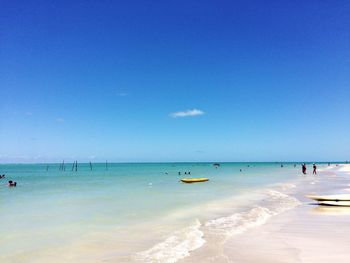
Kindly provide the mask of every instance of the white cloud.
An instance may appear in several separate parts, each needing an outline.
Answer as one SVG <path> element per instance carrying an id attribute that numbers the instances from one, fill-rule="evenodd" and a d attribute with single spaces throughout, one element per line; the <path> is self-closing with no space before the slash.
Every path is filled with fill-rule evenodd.
<path id="1" fill-rule="evenodd" d="M 170 116 L 174 118 L 183 117 L 189 117 L 202 115 L 205 113 L 201 110 L 197 109 L 194 109 L 190 110 L 182 111 L 171 113 Z"/>
<path id="2" fill-rule="evenodd" d="M 30 116 L 34 115 L 31 113 L 33 112 L 25 112 L 25 115 Z"/>
<path id="3" fill-rule="evenodd" d="M 65 122 L 65 119 L 61 118 L 57 118 L 56 121 L 57 122 L 61 123 Z"/>

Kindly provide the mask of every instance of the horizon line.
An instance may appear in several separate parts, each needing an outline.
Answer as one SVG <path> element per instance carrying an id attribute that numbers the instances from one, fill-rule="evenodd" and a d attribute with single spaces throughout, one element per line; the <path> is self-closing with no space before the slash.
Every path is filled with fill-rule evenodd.
<path id="1" fill-rule="evenodd" d="M 108 160 L 104 162 L 98 162 L 88 161 L 80 162 L 80 164 L 89 164 L 90 162 L 96 164 L 105 164 L 106 162 L 109 164 L 157 164 L 178 163 L 277 163 L 281 164 L 286 163 L 327 163 L 348 164 L 349 162 L 348 160 L 336 161 L 318 161 L 314 160 L 310 161 L 139 161 L 131 162 L 133 161 L 127 162 L 116 162 L 118 161 L 108 162 Z M 4 163 L 0 163 L 0 165 L 21 164 L 47 164 L 45 165 L 52 164 L 61 164 L 64 162 L 6 162 Z M 65 164 L 71 164 L 76 162 L 77 161 L 72 161 L 66 162 L 64 161 Z"/>

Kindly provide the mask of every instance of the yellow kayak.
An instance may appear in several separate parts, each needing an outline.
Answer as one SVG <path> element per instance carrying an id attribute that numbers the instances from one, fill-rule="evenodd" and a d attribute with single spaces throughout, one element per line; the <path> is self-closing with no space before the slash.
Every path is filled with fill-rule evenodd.
<path id="1" fill-rule="evenodd" d="M 184 178 L 180 180 L 185 183 L 189 183 L 204 182 L 209 181 L 209 179 L 207 178 Z"/>

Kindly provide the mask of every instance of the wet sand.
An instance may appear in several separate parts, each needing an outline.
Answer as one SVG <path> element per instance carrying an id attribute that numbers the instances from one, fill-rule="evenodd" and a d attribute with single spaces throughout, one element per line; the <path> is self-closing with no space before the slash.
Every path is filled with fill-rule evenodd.
<path id="1" fill-rule="evenodd" d="M 300 206 L 272 218 L 266 224 L 248 231 L 242 235 L 233 237 L 226 242 L 223 251 L 229 262 L 319 262 L 350 262 L 350 252 L 349 248 L 350 240 L 350 207 L 341 207 L 319 206 L 312 201 L 304 197 L 304 193 L 350 193 L 347 189 L 350 183 L 349 166 L 344 165 L 323 170 L 318 176 L 305 179 L 305 186 L 300 186 L 295 195 L 302 203 Z"/>
<path id="2" fill-rule="evenodd" d="M 330 207 L 324 208 L 310 207 L 306 204 L 271 219 L 268 223 L 258 228 L 247 232 L 243 235 L 231 239 L 225 244 L 224 253 L 231 260 L 227 262 L 332 262 L 349 262 L 350 258 L 349 243 L 350 245 L 350 226 L 349 221 L 350 215 L 349 208 L 345 208 L 339 209 Z"/>

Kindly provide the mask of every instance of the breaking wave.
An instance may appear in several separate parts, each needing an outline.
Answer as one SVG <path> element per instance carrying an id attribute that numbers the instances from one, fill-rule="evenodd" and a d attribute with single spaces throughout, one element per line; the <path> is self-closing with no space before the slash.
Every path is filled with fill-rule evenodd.
<path id="1" fill-rule="evenodd" d="M 188 227 L 176 232 L 172 235 L 162 242 L 157 244 L 148 250 L 137 253 L 136 260 L 142 262 L 150 262 L 169 263 L 173 263 L 189 255 L 191 251 L 195 250 L 202 246 L 205 242 L 202 231 L 200 231 L 201 223 L 197 220 L 194 225 Z"/>
<path id="2" fill-rule="evenodd" d="M 225 239 L 233 235 L 243 233 L 249 229 L 266 223 L 269 218 L 273 216 L 295 207 L 301 203 L 293 197 L 275 190 L 263 190 L 262 197 L 257 203 L 248 206 L 248 209 L 240 212 L 237 212 L 229 216 L 222 217 L 207 221 L 203 227 L 197 219 L 194 225 L 185 228 L 174 233 L 163 241 L 155 245 L 149 249 L 136 254 L 136 261 L 143 262 L 173 263 L 190 255 L 190 252 L 202 247 L 205 242 L 204 234 L 211 236 L 223 237 Z M 292 184 L 285 187 L 288 188 L 293 188 Z"/>
<path id="3" fill-rule="evenodd" d="M 295 198 L 285 194 L 279 192 L 274 190 L 268 190 L 266 193 L 266 198 L 262 202 L 265 206 L 260 206 L 256 205 L 252 208 L 246 211 L 235 213 L 227 217 L 223 217 L 208 221 L 205 225 L 211 233 L 220 234 L 226 236 L 231 236 L 235 234 L 240 234 L 253 227 L 261 225 L 265 223 L 271 216 L 276 215 L 292 208 L 300 204 L 300 202 Z"/>

